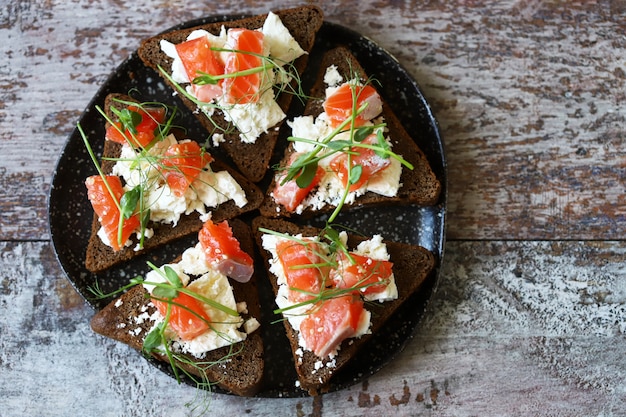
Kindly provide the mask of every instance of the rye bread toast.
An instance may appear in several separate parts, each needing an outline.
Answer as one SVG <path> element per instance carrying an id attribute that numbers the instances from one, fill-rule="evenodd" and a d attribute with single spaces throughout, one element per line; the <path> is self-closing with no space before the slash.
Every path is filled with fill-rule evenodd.
<path id="1" fill-rule="evenodd" d="M 103 271 L 110 267 L 167 244 L 177 239 L 197 233 L 202 228 L 202 222 L 198 213 L 194 212 L 188 215 L 181 217 L 175 227 L 170 224 L 152 223 L 148 226 L 154 229 L 154 236 L 144 241 L 144 248 L 138 252 L 134 250 L 134 244 L 115 252 L 110 246 L 103 243 L 97 233 L 100 228 L 99 217 L 95 214 L 92 222 L 91 235 L 86 250 L 85 265 L 88 270 L 95 273 Z M 233 218 L 256 209 L 262 203 L 263 193 L 255 184 L 231 167 L 218 160 L 214 160 L 211 164 L 213 171 L 228 171 L 231 175 L 240 185 L 245 192 L 248 202 L 244 207 L 239 207 L 231 200 L 220 205 L 212 211 L 212 220 L 217 221 Z M 116 158 L 120 156 L 122 145 L 109 140 L 104 140 L 103 160 L 101 166 L 103 171 L 106 175 L 112 171 L 115 161 L 106 158 Z M 105 111 L 110 120 L 117 120 L 111 110 L 111 106 L 120 109 L 125 106 L 115 99 L 126 101 L 135 101 L 131 98 L 121 94 L 111 94 L 105 98 Z"/>
<path id="2" fill-rule="evenodd" d="M 260 330 L 258 329 L 247 336 L 244 341 L 208 352 L 204 358 L 198 359 L 190 355 L 185 356 L 196 365 L 177 362 L 177 366 L 194 375 L 202 377 L 198 367 L 199 365 L 206 374 L 207 380 L 218 385 L 223 390 L 242 396 L 253 396 L 260 387 L 264 369 L 263 346 Z M 97 333 L 124 343 L 141 352 L 143 345 L 143 341 L 153 324 L 150 320 L 136 320 L 136 318 L 152 314 L 155 310 L 148 297 L 148 293 L 142 285 L 136 285 L 117 299 L 112 301 L 91 318 L 91 328 Z M 236 302 L 246 301 L 247 312 L 243 317 L 259 318 L 261 313 L 259 304 L 256 273 L 250 281 L 244 284 L 230 279 Z M 249 227 L 241 220 L 231 220 L 230 224 L 234 235 L 239 241 L 243 250 L 250 254 L 254 253 L 253 238 Z M 155 356 L 156 359 L 169 363 L 166 356 Z M 218 364 L 212 365 L 228 355 L 229 359 Z"/>
<path id="3" fill-rule="evenodd" d="M 396 196 L 392 197 L 383 196 L 369 191 L 355 199 L 354 203 L 344 204 L 344 208 L 380 205 L 403 205 L 412 204 L 422 206 L 428 206 L 437 204 L 441 190 L 441 184 L 431 167 L 424 153 L 405 129 L 387 103 L 383 99 L 382 108 L 382 115 L 387 126 L 393 147 L 393 152 L 401 156 L 413 165 L 413 170 L 403 167 L 400 179 L 401 186 Z M 326 87 L 324 76 L 327 68 L 332 65 L 336 66 L 344 81 L 353 80 L 355 73 L 363 81 L 368 80 L 368 75 L 351 52 L 346 47 L 338 47 L 325 53 L 322 60 L 316 80 L 310 92 L 311 99 L 307 102 L 303 115 L 316 117 L 324 111 L 323 106 Z M 267 217 L 285 217 L 300 216 L 309 217 L 321 213 L 333 211 L 334 206 L 327 204 L 320 209 L 315 210 L 310 207 L 305 207 L 303 211 L 296 213 L 290 212 L 276 202 L 271 194 L 277 184 L 275 177 L 267 189 L 264 201 L 260 208 L 261 214 Z M 279 164 L 280 167 L 288 166 L 288 162 L 294 151 L 294 145 L 290 144 L 286 149 L 282 160 Z M 420 132 L 414 132 L 416 136 Z"/>
<path id="4" fill-rule="evenodd" d="M 434 255 L 426 249 L 420 246 L 395 242 L 385 242 L 393 267 L 394 276 L 398 290 L 398 299 L 381 303 L 373 303 L 372 309 L 371 334 L 367 334 L 357 339 L 351 339 L 343 341 L 337 355 L 333 360 L 323 359 L 319 367 L 321 359 L 310 351 L 303 351 L 298 342 L 298 335 L 287 319 L 283 321 L 287 337 L 291 346 L 296 369 L 298 375 L 300 387 L 311 395 L 317 395 L 325 392 L 332 376 L 348 363 L 358 350 L 367 345 L 369 339 L 389 320 L 404 301 L 417 291 L 435 267 L 436 261 Z M 297 225 L 283 219 L 271 219 L 263 217 L 256 217 L 251 224 L 257 245 L 262 255 L 275 295 L 278 290 L 277 279 L 269 270 L 269 261 L 272 256 L 262 246 L 262 234 L 258 228 L 263 228 L 292 235 L 302 233 L 303 236 L 319 236 L 320 230 L 316 228 Z M 348 246 L 353 249 L 363 238 L 350 235 L 348 241 Z"/>
<path id="5" fill-rule="evenodd" d="M 248 178 L 254 182 L 260 181 L 264 176 L 268 168 L 278 137 L 281 122 L 263 134 L 253 143 L 243 143 L 239 138 L 239 132 L 228 132 L 229 123 L 224 119 L 222 112 L 216 111 L 211 120 L 198 110 L 198 106 L 192 101 L 183 95 L 179 94 L 181 100 L 197 117 L 200 122 L 211 135 L 215 130 L 215 126 L 228 131 L 224 135 L 224 141 L 219 145 L 232 159 L 236 167 Z M 163 77 L 164 81 L 177 91 L 176 87 L 168 77 L 164 77 L 159 67 L 169 72 L 173 60 L 161 51 L 160 40 L 166 40 L 174 44 L 182 43 L 193 30 L 201 29 L 217 35 L 223 27 L 227 29 L 232 28 L 258 29 L 262 27 L 267 14 L 235 20 L 213 23 L 186 29 L 163 33 L 145 40 L 141 44 L 138 50 L 138 55 L 145 64 L 154 69 Z M 310 5 L 281 10 L 274 12 L 279 18 L 304 51 L 310 52 L 314 44 L 316 35 L 323 22 L 323 13 L 319 7 Z M 293 98 L 293 94 L 287 93 L 278 93 L 276 100 L 281 109 L 286 113 Z M 309 55 L 305 54 L 294 61 L 293 66 L 298 73 L 302 74 L 307 64 Z M 292 83 L 298 82 L 294 79 Z"/>

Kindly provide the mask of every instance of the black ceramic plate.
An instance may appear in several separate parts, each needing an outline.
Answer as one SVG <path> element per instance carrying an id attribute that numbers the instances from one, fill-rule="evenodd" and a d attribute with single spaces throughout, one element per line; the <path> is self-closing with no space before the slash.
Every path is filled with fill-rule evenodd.
<path id="1" fill-rule="evenodd" d="M 303 82 L 305 86 L 310 85 L 324 51 L 339 45 L 347 46 L 359 60 L 368 74 L 379 80 L 382 86 L 381 93 L 427 156 L 443 187 L 440 202 L 433 207 L 390 207 L 383 210 L 361 210 L 343 215 L 338 221 L 355 227 L 363 233 L 380 233 L 387 239 L 419 244 L 434 252 L 439 262 L 437 267 L 420 292 L 407 301 L 382 331 L 372 337 L 369 345 L 345 368 L 334 376 L 330 390 L 334 391 L 350 386 L 371 376 L 396 356 L 413 336 L 438 280 L 445 238 L 446 188 L 446 165 L 443 144 L 436 121 L 418 85 L 393 57 L 370 40 L 347 28 L 326 22 L 320 30 Z M 51 239 L 60 265 L 74 287 L 95 310 L 101 309 L 106 302 L 93 300 L 88 288 L 97 281 L 104 290 L 114 290 L 127 283 L 130 278 L 146 273 L 146 256 L 95 276 L 84 268 L 84 256 L 93 216 L 84 185 L 85 178 L 96 173 L 78 131 L 76 129 L 70 136 L 58 162 L 49 197 L 49 218 Z M 79 120 L 97 154 L 101 153 L 104 134 L 104 122 L 95 106 L 103 107 L 105 96 L 110 93 L 127 93 L 133 88 L 136 92 L 135 97 L 144 100 L 156 100 L 175 105 L 179 104 L 169 89 L 153 71 L 143 65 L 136 52 L 120 65 L 101 87 Z M 261 297 L 266 313 L 261 319 L 264 330 L 266 370 L 266 382 L 258 395 L 264 397 L 294 397 L 307 395 L 295 386 L 296 376 L 291 363 L 289 347 L 281 324 L 272 324 L 273 297 L 268 283 L 261 286 Z M 149 255 L 149 259 L 158 264 L 167 262 L 174 258 L 185 248 L 194 244 L 194 239 L 186 239 Z M 194 116 L 184 111 L 182 124 L 188 126 L 190 137 L 207 137 Z M 206 23 L 237 18 L 242 16 L 213 16 L 208 18 L 191 21 L 177 27 L 190 27 Z M 170 374 L 168 366 L 153 362 L 155 366 Z M 143 360 L 138 353 L 137 360 Z"/>

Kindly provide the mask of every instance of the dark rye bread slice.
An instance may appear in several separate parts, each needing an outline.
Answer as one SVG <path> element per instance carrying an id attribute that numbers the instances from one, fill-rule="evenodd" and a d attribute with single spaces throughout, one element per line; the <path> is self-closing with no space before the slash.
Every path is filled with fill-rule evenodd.
<path id="1" fill-rule="evenodd" d="M 188 359 L 194 361 L 198 366 L 200 361 L 209 381 L 215 383 L 224 390 L 242 396 L 252 396 L 259 390 L 264 370 L 263 344 L 259 328 L 242 341 L 229 347 L 223 347 L 209 352 L 201 360 L 187 354 Z M 148 293 L 142 285 L 137 285 L 95 314 L 91 320 L 91 327 L 94 332 L 124 343 L 141 352 L 143 344 L 143 339 L 152 327 L 153 321 L 145 320 L 139 324 L 135 319 L 146 312 L 151 315 L 156 309 L 149 301 Z M 246 301 L 247 313 L 242 315 L 244 321 L 248 317 L 260 318 L 260 306 L 258 297 L 256 273 L 248 283 L 240 283 L 230 279 L 236 302 Z M 254 248 L 253 238 L 249 227 L 240 220 L 229 221 L 234 234 L 240 242 L 242 249 L 252 255 Z M 178 366 L 199 377 L 200 373 L 196 367 L 177 362 Z M 216 362 L 233 352 L 228 361 L 212 366 L 206 365 L 212 362 Z M 167 357 L 155 355 L 156 359 L 169 363 Z"/>
<path id="2" fill-rule="evenodd" d="M 393 270 L 398 292 L 398 299 L 381 303 L 373 303 L 369 308 L 372 313 L 371 318 L 371 334 L 364 335 L 360 338 L 347 340 L 342 343 L 332 366 L 325 366 L 331 361 L 324 359 L 322 368 L 318 367 L 319 358 L 310 351 L 304 351 L 301 356 L 298 351 L 302 351 L 298 343 L 298 332 L 292 328 L 288 320 L 283 320 L 284 325 L 291 348 L 301 388 L 311 395 L 316 395 L 326 392 L 332 376 L 348 363 L 358 350 L 364 347 L 371 338 L 406 300 L 419 289 L 422 284 L 433 270 L 436 262 L 434 255 L 426 249 L 420 246 L 403 243 L 385 241 L 393 266 Z M 263 257 L 265 266 L 269 268 L 270 253 L 263 249 L 259 228 L 263 228 L 292 235 L 300 233 L 304 236 L 319 236 L 320 230 L 316 228 L 297 225 L 283 219 L 271 219 L 263 217 L 256 217 L 252 223 L 252 228 L 255 235 L 257 245 Z M 354 248 L 365 238 L 349 235 L 348 244 L 349 248 Z M 268 269 L 268 275 L 276 295 L 278 288 L 276 278 Z"/>
<path id="3" fill-rule="evenodd" d="M 255 143 L 243 143 L 239 138 L 239 132 L 226 133 L 224 137 L 225 141 L 219 145 L 232 159 L 237 168 L 248 178 L 254 182 L 260 181 L 264 176 L 268 168 L 278 137 L 281 122 L 257 139 Z M 174 44 L 178 44 L 185 41 L 187 37 L 193 30 L 202 29 L 216 35 L 220 32 L 223 25 L 226 29 L 234 28 L 259 29 L 266 19 L 267 14 L 237 20 L 213 23 L 186 29 L 160 34 L 143 41 L 138 50 L 139 57 L 148 66 L 154 69 L 162 76 L 159 66 L 166 71 L 171 71 L 172 59 L 160 50 L 160 41 L 164 39 Z M 319 7 L 311 5 L 275 11 L 285 26 L 304 51 L 310 52 L 314 44 L 316 35 L 323 22 L 323 13 Z M 228 129 L 229 125 L 224 119 L 222 113 L 218 111 L 214 116 L 212 121 L 202 113 L 197 111 L 197 105 L 180 93 L 179 97 L 186 106 L 194 112 L 200 122 L 211 134 L 215 132 L 215 123 L 223 129 Z M 277 95 L 277 103 L 286 114 L 294 94 L 282 93 Z M 299 74 L 303 73 L 309 57 L 305 54 L 294 61 L 293 65 Z M 177 91 L 175 87 L 166 76 L 162 78 Z"/>
<path id="4" fill-rule="evenodd" d="M 155 234 L 150 238 L 144 240 L 144 248 L 138 252 L 134 250 L 134 244 L 117 251 L 103 243 L 97 234 L 100 227 L 98 216 L 94 214 L 90 237 L 86 250 L 85 265 L 88 270 L 95 273 L 101 272 L 113 266 L 155 249 L 175 240 L 198 232 L 202 226 L 199 213 L 194 212 L 188 215 L 182 215 L 177 225 L 152 223 L 148 226 L 153 228 Z M 212 210 L 212 220 L 217 221 L 234 218 L 240 215 L 257 209 L 263 200 L 263 193 L 255 184 L 233 168 L 216 159 L 210 164 L 214 171 L 228 171 L 239 184 L 245 192 L 248 202 L 245 206 L 240 208 L 232 201 L 225 202 Z M 111 172 L 115 162 L 104 158 L 116 158 L 120 156 L 122 145 L 112 141 L 104 140 L 103 161 L 101 165 L 104 173 L 107 174 Z M 111 120 L 117 120 L 111 111 L 111 107 L 121 109 L 125 106 L 116 100 L 134 101 L 131 97 L 121 94 L 110 94 L 105 99 L 105 111 Z M 133 242 L 136 243 L 136 238 L 132 236 Z"/>
<path id="5" fill-rule="evenodd" d="M 387 103 L 383 99 L 383 116 L 389 130 L 388 134 L 392 142 L 394 152 L 402 157 L 414 166 L 413 171 L 403 167 L 400 181 L 402 185 L 397 195 L 393 197 L 384 197 L 372 192 L 368 192 L 357 198 L 353 204 L 347 204 L 343 207 L 352 207 L 395 204 L 413 204 L 423 206 L 429 206 L 437 203 L 441 190 L 441 184 L 432 169 L 425 155 L 405 129 Z M 315 83 L 310 92 L 311 99 L 307 103 L 303 114 L 316 117 L 324 111 L 322 105 L 324 100 L 326 85 L 324 81 L 324 75 L 327 68 L 331 65 L 335 65 L 345 81 L 352 79 L 356 73 L 363 81 L 367 80 L 368 76 L 353 54 L 346 47 L 338 47 L 325 53 Z M 265 200 L 260 208 L 261 214 L 267 217 L 289 217 L 297 215 L 289 212 L 275 202 L 271 194 L 276 185 L 274 179 L 266 192 Z M 329 212 L 335 208 L 327 205 L 318 211 L 314 211 L 310 208 L 303 209 L 302 216 L 312 216 L 320 212 Z M 293 144 L 286 149 L 283 159 L 279 165 L 285 167 L 293 151 Z M 419 131 L 413 133 L 419 136 Z"/>

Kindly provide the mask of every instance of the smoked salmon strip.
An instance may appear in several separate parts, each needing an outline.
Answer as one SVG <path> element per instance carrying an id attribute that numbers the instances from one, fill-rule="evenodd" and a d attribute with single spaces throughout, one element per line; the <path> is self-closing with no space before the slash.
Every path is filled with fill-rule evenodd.
<path id="1" fill-rule="evenodd" d="M 262 32 L 253 30 L 243 29 L 231 29 L 228 37 L 232 37 L 233 43 L 232 47 L 233 51 L 229 53 L 225 63 L 225 74 L 232 74 L 260 67 L 263 65 L 261 56 L 263 52 L 263 42 L 264 36 Z M 261 71 L 247 75 L 240 75 L 225 78 L 222 87 L 226 101 L 231 104 L 244 104 L 258 102 L 258 94 L 263 74 Z"/>

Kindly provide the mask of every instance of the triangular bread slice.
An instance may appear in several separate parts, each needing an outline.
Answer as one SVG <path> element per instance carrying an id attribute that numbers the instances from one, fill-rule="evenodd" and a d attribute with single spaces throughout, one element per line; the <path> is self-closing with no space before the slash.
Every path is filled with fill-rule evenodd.
<path id="1" fill-rule="evenodd" d="M 333 360 L 324 359 L 320 368 L 320 358 L 310 351 L 303 351 L 298 342 L 298 335 L 287 319 L 283 321 L 287 336 L 290 343 L 299 380 L 300 387 L 311 395 L 317 395 L 326 391 L 333 375 L 346 365 L 357 352 L 366 345 L 371 338 L 409 297 L 416 292 L 434 269 L 436 264 L 435 256 L 429 251 L 421 246 L 387 241 L 386 245 L 393 267 L 394 276 L 398 290 L 398 299 L 385 302 L 372 307 L 371 334 L 367 334 L 357 339 L 346 340 L 342 343 L 337 355 Z M 258 228 L 263 228 L 277 232 L 296 235 L 302 232 L 302 236 L 319 236 L 320 230 L 316 228 L 298 225 L 283 219 L 271 219 L 263 217 L 256 217 L 252 223 L 252 227 L 256 242 L 264 260 L 265 265 L 269 270 L 269 261 L 272 256 L 262 246 L 262 234 Z M 352 235 L 348 238 L 348 248 L 355 248 L 363 238 Z M 267 270 L 275 295 L 278 291 L 277 278 Z M 325 366 L 332 361 L 332 366 Z"/>
<path id="2" fill-rule="evenodd" d="M 188 360 L 195 362 L 195 366 L 177 362 L 177 366 L 197 376 L 202 377 L 197 366 L 201 366 L 206 374 L 207 380 L 218 385 L 223 390 L 242 396 L 253 396 L 260 388 L 264 369 L 263 344 L 259 328 L 247 336 L 244 341 L 208 352 L 204 358 L 198 359 L 188 354 Z M 150 303 L 147 292 L 142 285 L 136 285 L 94 315 L 91 321 L 91 329 L 97 333 L 124 343 L 141 352 L 143 341 L 153 324 L 151 320 L 137 320 L 137 318 L 152 314 L 156 308 Z M 256 272 L 248 283 L 240 283 L 229 279 L 237 302 L 246 301 L 247 311 L 243 318 L 252 317 L 259 319 L 261 314 L 258 296 Z M 254 247 L 253 238 L 249 227 L 241 220 L 233 220 L 228 222 L 233 230 L 233 234 L 239 241 L 243 250 L 253 255 Z M 169 365 L 167 357 L 155 356 L 157 360 L 165 361 Z M 221 360 L 227 356 L 231 356 L 225 361 Z M 236 351 L 235 355 L 229 354 Z"/>
<path id="3" fill-rule="evenodd" d="M 144 241 L 144 248 L 139 251 L 134 251 L 134 245 L 115 251 L 109 246 L 103 243 L 97 234 L 100 228 L 99 218 L 95 214 L 92 223 L 91 235 L 86 249 L 85 266 L 91 272 L 98 273 L 120 263 L 124 262 L 183 237 L 196 233 L 202 228 L 202 222 L 198 213 L 194 212 L 186 216 L 182 216 L 176 225 L 154 223 L 150 225 L 154 231 L 154 236 Z M 239 184 L 245 192 L 248 203 L 242 207 L 238 207 L 232 200 L 222 204 L 212 210 L 212 220 L 217 221 L 234 218 L 240 215 L 254 210 L 259 207 L 263 199 L 263 192 L 254 184 L 237 171 L 219 160 L 215 159 L 210 165 L 214 171 L 228 171 Z M 111 172 L 115 162 L 107 158 L 118 158 L 123 145 L 104 139 L 102 170 L 106 175 Z M 117 119 L 111 111 L 111 107 L 121 109 L 125 106 L 115 99 L 129 102 L 135 101 L 131 97 L 121 94 L 112 94 L 105 97 L 105 112 L 112 121 Z"/>
<path id="4" fill-rule="evenodd" d="M 368 192 L 355 199 L 354 203 L 343 205 L 347 208 L 378 205 L 386 205 L 413 204 L 421 206 L 429 206 L 437 203 L 441 190 L 441 184 L 431 167 L 424 153 L 405 129 L 388 104 L 383 100 L 383 116 L 388 129 L 394 152 L 402 157 L 415 167 L 411 170 L 403 166 L 400 180 L 401 186 L 396 197 L 386 197 L 372 192 Z M 324 100 L 326 87 L 324 76 L 328 67 L 334 65 L 342 76 L 344 81 L 350 81 L 356 74 L 364 81 L 368 79 L 368 75 L 348 48 L 341 46 L 324 53 L 316 80 L 310 92 L 311 99 L 307 102 L 303 115 L 316 117 L 324 111 L 322 105 Z M 328 205 L 316 211 L 309 207 L 297 214 L 289 212 L 275 201 L 271 194 L 275 187 L 276 182 L 275 177 L 266 193 L 266 197 L 260 209 L 263 216 L 270 217 L 312 216 L 319 213 L 332 211 L 335 207 Z M 285 155 L 278 166 L 286 167 L 294 148 L 292 143 L 285 151 Z M 413 132 L 415 136 L 420 132 Z M 379 88 L 373 83 L 374 87 Z"/>
<path id="5" fill-rule="evenodd" d="M 279 134 L 281 122 L 260 136 L 254 143 L 243 143 L 239 138 L 239 132 L 229 132 L 224 134 L 224 141 L 219 145 L 232 159 L 236 167 L 248 178 L 254 182 L 260 181 L 264 176 L 268 168 Z M 218 36 L 222 27 L 227 29 L 232 28 L 258 29 L 262 27 L 266 19 L 267 14 L 241 19 L 207 24 L 191 28 L 163 33 L 145 40 L 141 44 L 138 50 L 138 55 L 145 64 L 154 69 L 163 77 L 159 67 L 170 72 L 172 59 L 162 52 L 160 46 L 160 40 L 166 40 L 174 44 L 178 44 L 186 40 L 188 35 L 194 30 L 201 29 Z M 323 13 L 319 7 L 310 5 L 281 10 L 274 12 L 279 18 L 304 51 L 310 52 L 313 47 L 316 35 L 323 22 Z M 215 131 L 215 124 L 224 129 L 228 128 L 228 122 L 224 120 L 221 112 L 217 111 L 211 120 L 198 110 L 197 105 L 183 95 L 179 94 L 180 98 L 185 105 L 194 112 L 202 125 L 211 133 Z M 290 93 L 280 93 L 277 97 L 277 103 L 286 114 L 294 95 Z M 302 75 L 308 60 L 309 55 L 305 54 L 294 61 L 293 65 L 298 73 Z M 165 76 L 164 81 L 177 91 L 175 85 Z"/>

